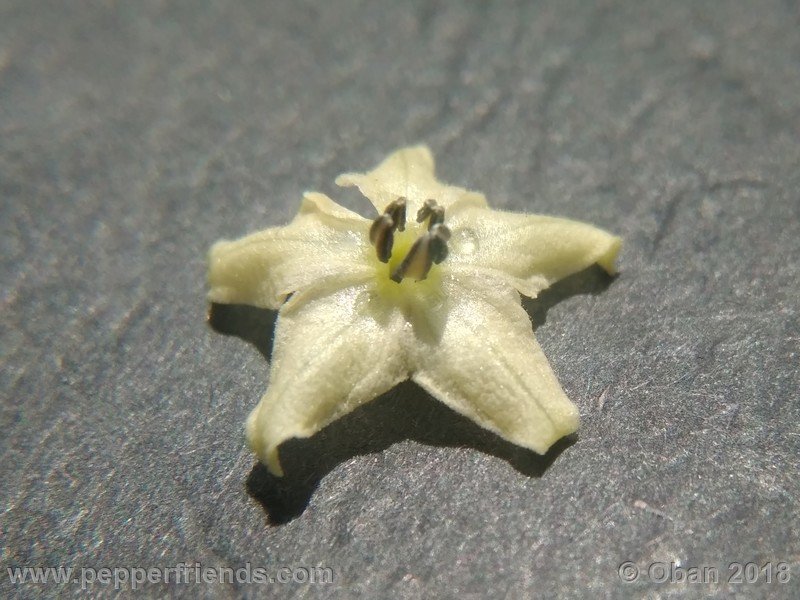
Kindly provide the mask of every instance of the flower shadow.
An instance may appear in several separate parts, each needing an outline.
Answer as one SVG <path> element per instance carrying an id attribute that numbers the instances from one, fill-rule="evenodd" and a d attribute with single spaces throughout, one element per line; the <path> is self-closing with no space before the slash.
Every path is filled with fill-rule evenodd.
<path id="1" fill-rule="evenodd" d="M 525 476 L 540 477 L 563 450 L 575 441 L 568 437 L 558 443 L 544 456 L 516 446 L 481 428 L 468 419 L 454 412 L 411 382 L 406 382 L 332 423 L 311 438 L 289 440 L 280 446 L 280 455 L 285 477 L 275 477 L 261 464 L 255 464 L 247 479 L 246 486 L 248 493 L 262 505 L 271 524 L 278 525 L 290 521 L 303 513 L 319 483 L 330 471 L 357 456 L 380 454 L 394 444 L 410 440 L 424 445 L 450 448 L 467 447 L 503 459 Z"/>
<path id="2" fill-rule="evenodd" d="M 598 295 L 606 290 L 618 275 L 610 275 L 603 269 L 596 264 L 559 281 L 543 291 L 534 299 L 523 297 L 523 306 L 531 318 L 534 331 L 546 323 L 547 313 L 553 306 L 566 299 L 578 295 Z"/>
<path id="3" fill-rule="evenodd" d="M 559 440 L 544 457 L 510 443 L 451 410 L 411 382 L 406 382 L 332 423 L 311 438 L 290 440 L 281 445 L 280 454 L 285 477 L 272 476 L 260 462 L 254 465 L 246 481 L 247 493 L 262 505 L 270 524 L 277 525 L 289 522 L 304 512 L 320 482 L 331 470 L 355 457 L 381 453 L 395 443 L 411 440 L 425 445 L 450 448 L 467 447 L 506 461 L 519 472 L 528 477 L 540 477 L 562 452 L 576 441 L 576 435 Z M 269 360 L 277 312 L 236 305 L 212 305 L 208 321 L 217 332 L 240 337 L 254 345 Z M 613 279 L 598 267 L 591 267 L 557 283 L 534 300 L 525 300 L 523 304 L 537 327 L 544 323 L 548 309 L 565 298 L 580 294 L 598 294 L 608 287 Z"/>
<path id="4" fill-rule="evenodd" d="M 225 335 L 233 335 L 253 345 L 262 355 L 265 359 L 270 360 L 278 312 L 246 305 L 234 304 L 229 305 L 212 303 L 208 313 L 208 323 L 215 332 Z"/>

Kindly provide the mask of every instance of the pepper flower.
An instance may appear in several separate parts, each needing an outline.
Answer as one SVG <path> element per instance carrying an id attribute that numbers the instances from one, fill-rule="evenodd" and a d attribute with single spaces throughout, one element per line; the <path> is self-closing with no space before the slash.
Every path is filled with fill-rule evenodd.
<path id="1" fill-rule="evenodd" d="M 564 393 L 534 335 L 529 317 L 522 307 L 519 293 L 532 297 L 560 279 L 596 263 L 612 274 L 621 239 L 589 224 L 561 218 L 490 210 L 483 194 L 441 183 L 435 178 L 433 154 L 424 145 L 397 150 L 368 174 L 346 173 L 335 179 L 339 186 L 356 186 L 378 211 L 373 221 L 343 207 L 322 193 L 305 193 L 297 216 L 287 226 L 270 228 L 234 241 L 219 241 L 210 249 L 208 278 L 210 302 L 246 304 L 278 311 L 268 390 L 247 420 L 246 433 L 250 447 L 273 474 L 283 475 L 277 449 L 287 439 L 308 437 L 339 418 L 409 378 L 447 406 L 512 443 L 544 454 L 555 441 L 579 428 L 579 411 Z"/>

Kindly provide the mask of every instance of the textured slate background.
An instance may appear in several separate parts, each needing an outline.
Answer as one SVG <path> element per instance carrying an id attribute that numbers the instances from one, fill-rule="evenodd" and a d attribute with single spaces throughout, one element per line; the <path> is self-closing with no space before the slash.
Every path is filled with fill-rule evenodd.
<path id="1" fill-rule="evenodd" d="M 26 596 L 79 593 L 74 585 L 13 587 L 7 582 L 6 566 L 172 566 L 184 560 L 210 566 L 330 566 L 336 572 L 334 585 L 149 586 L 148 595 L 311 597 L 693 597 L 800 597 L 798 312 L 800 237 L 800 9 L 797 2 L 550 1 L 546 2 L 263 2 L 5 0 L 0 3 L 0 177 L 2 276 L 1 590 Z M 582 431 L 542 459 L 512 447 L 445 409 L 415 386 L 406 384 L 312 439 L 285 445 L 286 481 L 271 479 L 243 446 L 243 421 L 265 389 L 273 314 L 236 307 L 214 311 L 213 328 L 206 322 L 204 255 L 211 242 L 288 221 L 305 189 L 317 189 L 360 208 L 366 204 L 331 183 L 342 170 L 367 169 L 395 147 L 421 140 L 433 147 L 443 179 L 484 191 L 495 206 L 581 218 L 624 236 L 621 276 L 612 281 L 594 269 L 572 278 L 528 307 L 538 326 L 537 335 L 583 419 Z M 625 560 L 718 566 L 719 585 L 621 583 L 616 569 Z M 728 586 L 731 561 L 787 561 L 793 568 L 790 584 Z"/>

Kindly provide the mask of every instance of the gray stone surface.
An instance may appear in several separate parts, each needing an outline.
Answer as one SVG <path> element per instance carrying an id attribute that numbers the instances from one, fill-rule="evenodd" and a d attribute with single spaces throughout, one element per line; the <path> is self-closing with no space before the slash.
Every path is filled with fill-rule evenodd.
<path id="1" fill-rule="evenodd" d="M 147 596 L 379 598 L 676 597 L 800 597 L 799 370 L 800 11 L 797 2 L 550 1 L 546 2 L 263 2 L 7 0 L 0 2 L 0 275 L 2 279 L 0 444 L 2 593 L 27 597 L 81 594 L 80 585 L 11 585 L 6 566 L 165 567 L 196 561 L 211 567 L 332 567 L 332 585 L 146 585 Z M 369 167 L 396 147 L 421 140 L 433 147 L 443 179 L 484 191 L 495 207 L 578 217 L 624 236 L 621 275 L 612 282 L 594 269 L 572 278 L 528 305 L 541 343 L 582 417 L 582 431 L 542 459 L 505 443 L 447 410 L 413 385 L 404 385 L 313 438 L 285 445 L 286 481 L 277 481 L 255 465 L 243 442 L 243 421 L 266 387 L 273 314 L 239 307 L 215 309 L 212 328 L 206 321 L 204 255 L 211 242 L 288 221 L 305 189 L 317 189 L 360 208 L 366 204 L 332 185 L 336 173 Z M 719 567 L 719 584 L 656 583 L 645 570 L 653 562 Z M 790 583 L 727 584 L 729 562 L 790 563 Z M 621 583 L 617 566 L 630 559 L 643 569 L 637 583 Z M 91 593 L 113 595 L 113 587 L 93 585 Z"/>

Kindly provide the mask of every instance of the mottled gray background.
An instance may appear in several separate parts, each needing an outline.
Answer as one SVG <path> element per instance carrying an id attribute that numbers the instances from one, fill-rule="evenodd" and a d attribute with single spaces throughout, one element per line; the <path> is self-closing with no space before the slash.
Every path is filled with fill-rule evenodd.
<path id="1" fill-rule="evenodd" d="M 168 566 L 197 560 L 206 566 L 331 566 L 333 585 L 147 585 L 148 596 L 367 598 L 684 597 L 800 597 L 799 351 L 800 233 L 800 8 L 796 1 L 423 2 L 270 2 L 3 0 L 0 4 L 0 176 L 2 280 L 1 592 L 27 597 L 80 594 L 77 585 L 10 585 L 6 566 Z M 509 445 L 450 412 L 413 385 L 404 385 L 308 441 L 285 444 L 286 481 L 269 477 L 243 445 L 243 420 L 265 390 L 274 314 L 222 306 L 207 323 L 203 258 L 211 242 L 290 220 L 305 189 L 317 189 L 360 208 L 364 202 L 332 185 L 338 172 L 369 168 L 396 146 L 428 142 L 445 180 L 482 190 L 496 207 L 578 217 L 623 236 L 622 275 L 612 281 L 594 269 L 570 279 L 528 306 L 540 340 L 569 396 L 581 407 L 583 429 L 543 459 Z M 719 585 L 619 581 L 618 566 L 625 561 L 719 567 Z M 727 585 L 729 562 L 790 563 L 789 584 Z M 114 594 L 95 584 L 92 594 Z"/>

